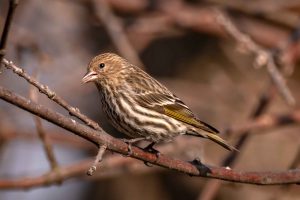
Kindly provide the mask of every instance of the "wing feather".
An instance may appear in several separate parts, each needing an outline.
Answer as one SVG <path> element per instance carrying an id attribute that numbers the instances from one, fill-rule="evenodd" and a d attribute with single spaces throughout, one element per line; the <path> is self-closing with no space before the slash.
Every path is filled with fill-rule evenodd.
<path id="1" fill-rule="evenodd" d="M 144 94 L 136 95 L 135 97 L 138 104 L 144 107 L 151 108 L 152 108 L 158 112 L 164 114 L 177 120 L 193 126 L 214 134 L 218 133 L 219 131 L 211 126 L 197 119 L 189 108 L 179 99 L 175 96 L 167 95 L 168 94 L 154 93 L 150 93 L 148 94 Z"/>

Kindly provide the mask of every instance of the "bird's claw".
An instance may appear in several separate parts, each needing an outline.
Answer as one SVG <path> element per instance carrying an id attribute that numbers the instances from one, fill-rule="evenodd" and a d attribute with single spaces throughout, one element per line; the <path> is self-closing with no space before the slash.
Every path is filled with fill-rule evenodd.
<path id="1" fill-rule="evenodd" d="M 132 145 L 130 142 L 128 145 L 128 151 L 127 156 L 129 156 L 127 157 L 132 156 L 133 152 L 132 149 Z"/>
<path id="2" fill-rule="evenodd" d="M 157 157 L 158 158 L 160 154 L 160 152 L 153 147 L 155 144 L 153 141 L 152 143 L 145 147 L 143 150 L 148 152 L 151 153 L 155 154 Z"/>
<path id="3" fill-rule="evenodd" d="M 156 144 L 153 142 L 144 148 L 143 149 L 143 150 L 148 152 L 151 153 L 155 154 L 157 159 L 159 158 L 160 154 L 160 152 L 154 148 L 152 147 Z M 145 161 L 144 160 L 144 164 L 149 167 L 153 167 L 152 166 L 149 162 Z"/>
<path id="4" fill-rule="evenodd" d="M 153 148 L 145 148 L 144 150 L 150 153 L 152 153 L 156 155 L 158 158 L 160 154 L 160 152 L 159 151 Z"/>
<path id="5" fill-rule="evenodd" d="M 132 155 L 133 153 L 132 148 L 132 144 L 139 142 L 143 140 L 145 140 L 145 138 L 140 138 L 128 139 L 122 138 L 124 139 L 120 139 L 125 143 L 128 144 L 128 152 L 126 156 L 127 156 L 127 157 Z"/>

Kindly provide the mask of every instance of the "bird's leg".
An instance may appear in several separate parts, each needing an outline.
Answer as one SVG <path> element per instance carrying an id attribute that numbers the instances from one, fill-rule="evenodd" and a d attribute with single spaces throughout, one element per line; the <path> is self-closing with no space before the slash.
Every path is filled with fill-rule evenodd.
<path id="1" fill-rule="evenodd" d="M 148 138 L 142 137 L 140 138 L 126 139 L 121 139 L 122 141 L 128 144 L 128 156 L 132 155 L 132 144 L 136 143 L 140 141 L 142 141 Z"/>
<path id="2" fill-rule="evenodd" d="M 143 149 L 143 150 L 148 152 L 153 153 L 156 155 L 157 159 L 158 159 L 158 158 L 160 154 L 160 152 L 152 147 L 157 143 L 155 142 L 151 142 L 149 145 L 144 148 Z M 153 166 L 148 163 L 149 162 L 144 161 L 144 164 L 149 167 L 151 167 Z"/>
<path id="3" fill-rule="evenodd" d="M 156 143 L 157 142 L 153 142 L 151 143 L 147 146 L 144 148 L 142 149 L 148 152 L 156 154 L 157 157 L 159 157 L 160 152 L 153 147 Z"/>

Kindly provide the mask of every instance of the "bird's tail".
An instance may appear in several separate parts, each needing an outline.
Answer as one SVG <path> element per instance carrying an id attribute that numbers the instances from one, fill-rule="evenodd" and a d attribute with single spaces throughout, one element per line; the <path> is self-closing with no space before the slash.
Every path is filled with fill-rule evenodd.
<path id="1" fill-rule="evenodd" d="M 205 134 L 207 138 L 215 142 L 228 150 L 233 151 L 239 151 L 236 148 L 229 144 L 223 139 L 217 135 L 212 133 L 207 132 L 206 134 Z"/>
<path id="2" fill-rule="evenodd" d="M 237 149 L 229 144 L 223 139 L 217 135 L 218 131 L 214 131 L 217 129 L 211 129 L 210 126 L 205 128 L 202 128 L 202 127 L 187 133 L 188 135 L 192 135 L 194 136 L 206 138 L 211 140 L 215 142 L 223 147 L 228 150 L 233 151 L 238 151 Z M 205 125 L 204 123 L 203 125 Z"/>

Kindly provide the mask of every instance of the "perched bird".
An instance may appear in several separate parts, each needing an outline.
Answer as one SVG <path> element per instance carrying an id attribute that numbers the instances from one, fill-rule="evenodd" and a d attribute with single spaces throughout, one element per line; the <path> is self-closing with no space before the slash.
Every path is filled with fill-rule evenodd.
<path id="1" fill-rule="evenodd" d="M 130 145 L 135 142 L 142 140 L 150 141 L 152 143 L 146 148 L 150 151 L 153 150 L 153 145 L 158 142 L 165 141 L 169 141 L 173 138 L 180 135 L 190 135 L 209 139 L 229 150 L 235 150 L 235 148 L 226 143 L 223 139 L 216 135 L 218 130 L 196 118 L 190 109 L 176 96 L 172 93 L 164 86 L 148 74 L 138 67 L 131 64 L 123 58 L 113 53 L 105 53 L 97 56 L 92 59 L 88 66 L 87 73 L 82 80 L 83 83 L 94 82 L 99 91 L 101 99 L 102 107 L 112 125 L 119 131 L 127 135 L 133 139 L 126 140 Z"/>

